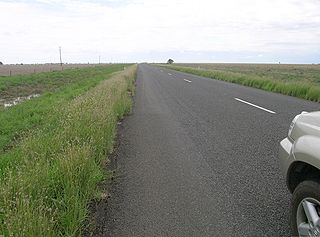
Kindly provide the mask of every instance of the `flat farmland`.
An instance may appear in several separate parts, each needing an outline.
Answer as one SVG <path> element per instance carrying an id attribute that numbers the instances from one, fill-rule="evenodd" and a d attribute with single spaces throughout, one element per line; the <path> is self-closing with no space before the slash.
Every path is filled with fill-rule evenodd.
<path id="1" fill-rule="evenodd" d="M 201 64 L 196 63 L 194 64 L 174 64 L 166 67 L 176 70 L 214 79 L 226 81 L 265 90 L 319 102 L 320 100 L 320 64 L 239 64 L 221 63 Z"/>
<path id="2" fill-rule="evenodd" d="M 61 71 L 65 69 L 71 69 L 89 67 L 100 65 L 98 64 L 63 64 L 62 66 L 59 64 L 9 64 L 7 65 L 0 65 L 0 76 L 8 76 L 28 74 L 35 73 L 44 72 Z M 105 65 L 106 64 L 99 64 L 101 65 Z"/>
<path id="3" fill-rule="evenodd" d="M 14 105 L 23 101 L 40 95 L 46 92 L 53 92 L 67 85 L 76 83 L 89 76 L 95 77 L 97 72 L 104 68 L 110 69 L 115 68 L 118 70 L 122 69 L 126 66 L 118 64 L 68 64 L 61 66 L 58 64 L 39 64 L 35 65 L 6 65 L 0 66 L 0 74 L 11 70 L 11 76 L 0 76 L 0 108 Z"/>
<path id="4" fill-rule="evenodd" d="M 211 70 L 218 70 L 228 72 L 239 73 L 251 76 L 256 76 L 265 77 L 270 79 L 291 82 L 303 82 L 312 83 L 320 85 L 320 64 L 257 64 L 235 64 L 218 63 L 216 64 L 178 64 L 176 65 L 190 67 L 199 68 Z"/>

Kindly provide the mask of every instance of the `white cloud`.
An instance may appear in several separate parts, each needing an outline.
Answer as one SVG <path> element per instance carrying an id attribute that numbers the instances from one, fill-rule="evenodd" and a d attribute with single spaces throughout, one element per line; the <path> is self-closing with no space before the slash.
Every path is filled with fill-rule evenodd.
<path id="1" fill-rule="evenodd" d="M 152 60 L 147 58 L 140 59 L 139 55 L 150 53 L 156 58 L 155 54 L 163 52 L 227 52 L 227 55 L 248 52 L 252 55 L 257 55 L 253 60 L 263 60 L 264 54 L 276 57 L 287 55 L 294 50 L 295 54 L 306 60 L 307 56 L 316 54 L 320 56 L 320 2 L 316 0 L 306 0 L 302 1 L 290 0 L 226 0 L 222 1 L 204 0 L 178 0 L 174 1 L 164 0 L 109 1 L 95 0 L 70 1 L 54 0 L 20 1 L 0 1 L 0 54 L 1 60 L 11 62 L 50 62 L 58 60 L 57 53 L 58 46 L 62 45 L 65 61 L 88 61 L 97 60 L 99 53 L 106 60 L 125 60 L 128 54 L 128 59 L 136 61 L 145 60 Z M 226 57 L 220 56 L 220 60 L 230 60 Z M 212 55 L 207 60 L 212 60 Z"/>

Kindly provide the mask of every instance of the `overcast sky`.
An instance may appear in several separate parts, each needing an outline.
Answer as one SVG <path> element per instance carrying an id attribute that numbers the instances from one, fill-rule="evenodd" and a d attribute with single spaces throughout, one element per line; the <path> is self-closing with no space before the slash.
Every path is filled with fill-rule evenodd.
<path id="1" fill-rule="evenodd" d="M 98 62 L 100 54 L 102 62 L 165 62 L 169 57 L 178 62 L 245 62 L 320 63 L 320 0 L 176 0 L 80 0 L 76 1 L 56 0 L 22 0 L 18 1 L 0 0 L 0 61 L 7 63 L 36 63 L 59 62 L 59 46 L 62 47 L 63 62 Z"/>

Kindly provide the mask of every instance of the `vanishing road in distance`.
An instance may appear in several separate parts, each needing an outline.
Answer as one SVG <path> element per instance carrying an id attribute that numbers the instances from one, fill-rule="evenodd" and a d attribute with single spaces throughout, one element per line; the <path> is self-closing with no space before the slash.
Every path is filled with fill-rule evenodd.
<path id="1" fill-rule="evenodd" d="M 116 165 L 116 177 L 110 187 L 111 199 L 97 207 L 96 220 L 98 227 L 94 236 L 289 236 L 289 205 L 291 196 L 287 190 L 284 178 L 280 170 L 278 156 L 279 143 L 287 134 L 289 126 L 294 116 L 304 111 L 319 110 L 319 104 L 295 98 L 216 80 L 208 79 L 141 63 L 138 68 L 137 85 L 133 113 L 124 120 L 119 131 L 120 141 L 114 158 Z"/>

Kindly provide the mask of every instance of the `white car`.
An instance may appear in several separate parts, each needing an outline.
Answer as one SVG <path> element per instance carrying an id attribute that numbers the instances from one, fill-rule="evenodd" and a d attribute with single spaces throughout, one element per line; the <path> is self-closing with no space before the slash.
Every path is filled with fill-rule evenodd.
<path id="1" fill-rule="evenodd" d="M 280 161 L 282 170 L 286 178 L 288 188 L 293 195 L 291 206 L 291 219 L 290 219 L 292 234 L 294 236 L 320 236 L 320 112 L 313 112 L 309 113 L 303 112 L 301 114 L 296 116 L 292 122 L 289 129 L 288 137 L 281 141 L 280 146 Z"/>

